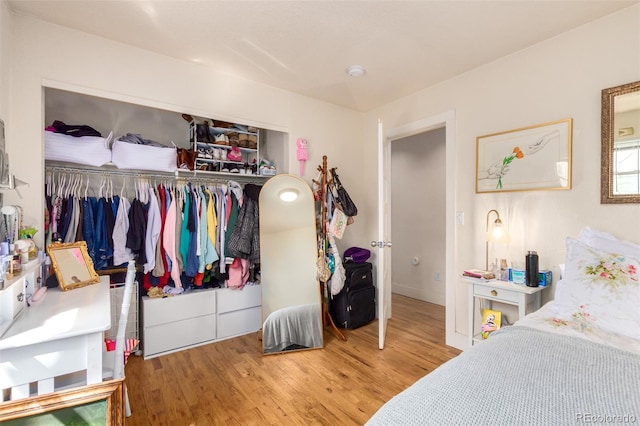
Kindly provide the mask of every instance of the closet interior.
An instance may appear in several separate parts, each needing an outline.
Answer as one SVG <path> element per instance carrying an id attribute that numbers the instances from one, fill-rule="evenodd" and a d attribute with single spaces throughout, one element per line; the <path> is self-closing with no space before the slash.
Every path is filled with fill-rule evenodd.
<path id="1" fill-rule="evenodd" d="M 136 257 L 141 308 L 139 316 L 141 346 L 145 359 L 203 344 L 256 331 L 261 327 L 260 253 L 251 228 L 257 219 L 258 192 L 269 176 L 227 171 L 220 167 L 202 167 L 198 170 L 174 169 L 169 170 L 125 169 L 109 164 L 99 166 L 45 160 L 45 242 L 87 240 L 94 267 L 100 273 L 116 276 L 132 255 Z M 87 125 L 110 138 L 131 133 L 156 142 L 170 149 L 181 148 L 198 152 L 199 164 L 213 164 L 219 162 L 200 151 L 194 123 L 180 111 L 171 111 L 78 93 L 45 87 L 45 127 L 57 120 L 68 125 Z M 252 127 L 244 135 L 255 134 L 255 141 L 247 139 L 243 153 L 258 161 L 264 158 L 277 165 L 278 173 L 286 172 L 288 134 L 278 131 Z M 230 151 L 229 141 L 220 139 L 221 145 L 215 149 Z M 176 213 L 178 208 L 191 213 L 182 221 Z M 148 234 L 156 235 L 157 243 L 149 245 Z M 235 224 L 240 220 L 244 226 L 239 235 Z M 186 232 L 190 239 L 178 238 Z M 127 222 L 127 232 L 120 229 Z"/>

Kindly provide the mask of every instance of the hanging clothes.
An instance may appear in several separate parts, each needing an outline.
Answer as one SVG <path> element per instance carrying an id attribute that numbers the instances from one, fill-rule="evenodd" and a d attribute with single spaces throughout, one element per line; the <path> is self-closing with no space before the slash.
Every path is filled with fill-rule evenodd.
<path id="1" fill-rule="evenodd" d="M 233 181 L 223 184 L 197 186 L 188 181 L 179 188 L 170 188 L 162 184 L 150 186 L 144 181 L 135 180 L 136 190 L 133 198 L 124 197 L 125 180 L 120 195 L 113 195 L 111 177 L 107 181 L 102 177 L 98 196 L 88 196 L 89 181 L 87 180 L 84 197 L 80 195 L 79 189 L 83 184 L 80 177 L 66 182 L 69 176 L 63 175 L 55 189 L 47 182 L 45 217 L 47 239 L 71 242 L 84 240 L 96 270 L 123 265 L 134 259 L 144 273 L 143 288 L 171 286 L 169 293 L 176 294 L 194 285 L 198 287 L 223 283 L 228 287 L 241 288 L 247 283 L 253 265 L 259 262 L 259 223 L 256 185 L 250 187 L 255 191 L 250 195 L 244 192 L 241 185 Z"/>
<path id="2" fill-rule="evenodd" d="M 189 242 L 187 252 L 188 254 L 185 269 L 185 274 L 190 277 L 196 277 L 198 270 L 198 262 L 197 249 L 198 241 L 197 237 L 198 219 L 198 214 L 197 210 L 198 204 L 198 197 L 196 191 L 195 193 L 189 183 L 189 188 L 190 206 L 188 214 L 188 223 L 187 227 L 189 234 Z"/>
<path id="3" fill-rule="evenodd" d="M 125 197 L 121 197 L 119 203 L 114 226 L 114 230 L 112 234 L 114 249 L 113 262 L 115 266 L 126 264 L 135 258 L 130 248 L 126 247 L 127 235 L 129 228 L 129 211 L 131 207 L 131 203 Z"/>
<path id="4" fill-rule="evenodd" d="M 230 190 L 227 195 L 227 206 L 231 206 L 227 210 L 226 224 L 225 229 L 225 255 L 226 260 L 225 263 L 230 264 L 234 261 L 234 256 L 230 253 L 229 246 L 229 242 L 235 225 L 238 219 L 239 212 L 240 210 L 239 205 L 239 201 L 234 192 Z"/>
<path id="5" fill-rule="evenodd" d="M 143 270 L 145 274 L 150 272 L 155 268 L 156 254 L 156 247 L 160 234 L 160 214 L 158 200 L 154 191 L 152 188 L 147 188 L 147 191 L 149 198 L 147 214 L 147 223 L 145 235 L 145 247 L 146 261 L 143 266 Z"/>
<path id="6" fill-rule="evenodd" d="M 132 202 L 129 212 L 129 229 L 127 233 L 126 247 L 130 249 L 135 256 L 137 265 L 143 265 L 146 263 L 145 244 L 145 239 L 147 223 L 146 218 L 146 211 L 145 207 L 139 199 L 135 198 Z"/>
<path id="7" fill-rule="evenodd" d="M 165 219 L 165 224 L 163 236 L 163 246 L 170 260 L 170 273 L 176 287 L 177 288 L 182 288 L 183 286 L 181 280 L 180 267 L 176 255 L 176 228 L 178 228 L 177 217 L 177 202 L 175 196 L 172 196 L 168 210 Z"/>
<path id="8" fill-rule="evenodd" d="M 249 198 L 245 199 L 242 207 L 239 211 L 237 219 L 228 241 L 228 255 L 244 259 L 249 259 L 253 263 L 259 263 L 259 252 L 255 252 L 255 248 L 259 248 L 259 243 L 254 247 L 254 239 L 257 243 L 259 239 L 259 226 L 255 226 L 258 219 L 258 207 L 256 202 Z"/>

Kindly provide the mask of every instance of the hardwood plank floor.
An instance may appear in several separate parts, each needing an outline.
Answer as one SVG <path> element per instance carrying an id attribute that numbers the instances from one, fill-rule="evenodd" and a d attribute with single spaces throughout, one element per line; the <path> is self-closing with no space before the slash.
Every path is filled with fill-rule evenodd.
<path id="1" fill-rule="evenodd" d="M 263 356 L 256 333 L 144 361 L 141 357 L 131 356 L 126 367 L 126 379 L 132 412 L 125 424 L 140 425 L 202 426 L 219 424 L 262 425 L 300 424 L 305 425 L 362 425 L 389 399 L 444 362 L 458 355 L 461 351 L 445 345 L 445 307 L 394 294 L 392 307 L 393 317 L 389 322 L 385 350 L 378 350 L 378 321 L 354 330 L 343 330 L 349 341 L 343 342 L 326 326 L 324 335 L 325 345 L 324 349 Z"/>

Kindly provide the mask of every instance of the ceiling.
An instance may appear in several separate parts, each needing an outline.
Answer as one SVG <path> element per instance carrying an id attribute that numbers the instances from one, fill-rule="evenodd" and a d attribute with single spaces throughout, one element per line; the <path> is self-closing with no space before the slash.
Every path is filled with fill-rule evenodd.
<path id="1" fill-rule="evenodd" d="M 200 64 L 217 70 L 360 111 L 367 111 L 419 90 L 436 84 L 636 3 L 640 1 L 526 0 L 496 1 L 492 0 L 392 1 L 247 1 L 141 0 L 119 1 L 105 0 L 9 0 L 13 11 L 175 58 Z M 349 65 L 363 65 L 366 70 L 364 77 L 351 77 L 345 72 Z"/>

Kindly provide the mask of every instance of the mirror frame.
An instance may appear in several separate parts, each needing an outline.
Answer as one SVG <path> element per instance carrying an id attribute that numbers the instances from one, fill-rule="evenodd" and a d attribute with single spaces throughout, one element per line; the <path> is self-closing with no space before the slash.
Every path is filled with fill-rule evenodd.
<path id="1" fill-rule="evenodd" d="M 614 87 L 603 89 L 601 95 L 601 200 L 601 204 L 636 203 L 640 203 L 640 194 L 622 194 L 618 195 L 614 194 L 612 186 L 614 169 L 613 164 L 614 134 L 615 127 L 614 122 L 615 111 L 614 110 L 614 101 L 616 96 L 632 93 L 640 91 L 640 81 Z"/>
<path id="2" fill-rule="evenodd" d="M 322 349 L 324 345 L 323 303 L 320 283 L 317 276 L 317 264 L 318 252 L 315 202 L 312 190 L 307 182 L 299 176 L 288 174 L 279 174 L 270 178 L 262 187 L 259 199 L 260 221 L 261 269 L 262 303 L 261 307 L 262 329 L 262 339 L 261 343 L 263 355 L 271 355 L 318 349 Z M 299 325 L 299 321 L 307 321 L 313 333 L 297 333 L 285 332 L 278 336 L 278 341 L 268 338 L 274 335 L 264 326 L 274 326 L 277 331 L 279 326 L 285 326 L 284 331 Z M 297 191 L 297 198 L 291 202 L 283 201 L 281 194 L 288 190 Z M 294 348 L 281 348 L 280 345 L 286 342 Z M 290 338 L 295 337 L 297 341 L 287 341 L 284 337 Z M 292 284 L 298 288 L 291 288 Z"/>
<path id="3" fill-rule="evenodd" d="M 97 402 L 103 402 L 106 406 L 105 421 L 106 425 L 120 426 L 125 424 L 124 395 L 124 378 L 122 378 L 56 392 L 0 403 L 0 424 L 12 420 L 17 424 L 29 423 L 29 417 L 32 421 L 36 416 L 40 417 L 49 413 L 54 416 L 71 412 L 82 406 Z"/>
<path id="4" fill-rule="evenodd" d="M 61 290 L 64 291 L 82 287 L 99 282 L 99 277 L 94 268 L 93 262 L 88 253 L 87 246 L 85 240 L 72 243 L 52 243 L 47 246 L 47 251 L 50 258 Z M 76 258 L 80 261 L 75 270 L 69 270 L 70 265 L 61 263 L 64 253 L 75 249 L 79 250 L 80 256 Z M 68 275 L 78 271 L 77 267 L 82 274 L 82 279 L 77 278 L 75 275 L 70 276 Z M 71 255 L 76 257 L 76 254 Z M 69 279 L 64 278 L 69 277 Z"/>

